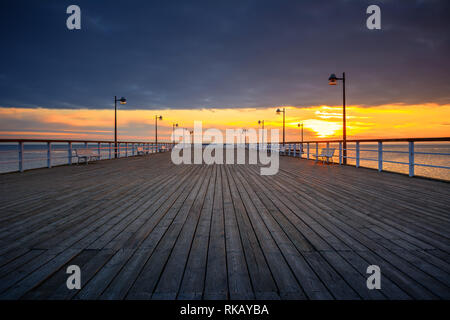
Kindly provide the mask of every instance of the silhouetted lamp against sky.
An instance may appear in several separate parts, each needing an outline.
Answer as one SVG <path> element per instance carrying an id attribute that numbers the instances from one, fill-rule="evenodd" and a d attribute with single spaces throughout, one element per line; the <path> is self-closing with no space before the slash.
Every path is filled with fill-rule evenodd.
<path id="1" fill-rule="evenodd" d="M 172 134 L 172 139 L 175 144 L 175 139 L 174 132 L 176 127 L 178 127 L 178 123 L 173 123 L 172 126 L 173 127 Z"/>
<path id="2" fill-rule="evenodd" d="M 118 100 L 120 104 L 126 104 L 126 98 L 124 97 L 119 98 L 121 99 L 117 99 L 117 96 L 114 97 L 115 115 L 115 125 L 114 136 L 115 154 L 115 158 L 119 157 L 118 156 L 117 135 L 117 102 Z"/>
<path id="3" fill-rule="evenodd" d="M 343 86 L 343 165 L 347 164 L 347 151 L 346 130 L 346 106 L 345 85 L 345 71 L 340 79 L 338 76 L 337 78 L 335 74 L 331 74 L 328 80 L 329 80 L 329 85 L 336 85 L 338 80 L 342 80 Z"/>
<path id="4" fill-rule="evenodd" d="M 264 120 L 258 120 L 258 124 L 262 126 L 262 138 L 261 140 L 263 145 L 264 143 Z"/>
<path id="5" fill-rule="evenodd" d="M 279 107 L 276 111 L 277 114 L 283 113 L 283 147 L 285 144 L 285 108 L 282 109 L 282 111 Z"/>
<path id="6" fill-rule="evenodd" d="M 161 116 L 155 115 L 155 138 L 156 148 L 158 151 L 158 133 L 157 129 L 158 120 L 162 120 L 164 118 L 160 115 Z"/>
<path id="7" fill-rule="evenodd" d="M 304 140 L 303 137 L 304 137 L 303 132 L 303 122 L 299 123 L 298 122 L 298 127 L 302 128 L 301 129 L 301 142 L 302 144 Z"/>

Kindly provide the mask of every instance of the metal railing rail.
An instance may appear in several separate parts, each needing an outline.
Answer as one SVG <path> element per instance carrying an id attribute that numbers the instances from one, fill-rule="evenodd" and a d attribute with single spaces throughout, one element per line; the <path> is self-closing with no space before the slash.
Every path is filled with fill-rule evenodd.
<path id="1" fill-rule="evenodd" d="M 1 150 L 0 154 L 16 154 L 16 159 L 0 161 L 0 165 L 16 163 L 18 164 L 18 171 L 22 172 L 25 171 L 25 162 L 31 162 L 46 161 L 46 165 L 34 167 L 31 169 L 46 167 L 50 168 L 59 165 L 72 164 L 75 149 L 90 149 L 97 150 L 100 159 L 114 159 L 115 146 L 114 141 L 104 140 L 76 140 L 54 139 L 0 139 L 0 144 L 16 145 L 18 149 L 6 150 Z M 117 141 L 117 151 L 118 157 L 125 157 L 137 155 L 137 147 L 142 147 L 145 153 L 155 153 L 168 151 L 172 149 L 173 142 L 156 142 L 130 141 Z M 25 145 L 46 145 L 45 149 L 25 150 Z M 47 156 L 28 159 L 24 156 L 31 153 L 43 153 Z M 54 165 L 55 159 L 67 159 L 67 162 Z M 67 152 L 66 156 L 55 155 L 56 152 Z M 81 144 L 82 146 L 73 147 L 77 144 Z M 101 152 L 106 149 L 106 155 Z M 12 170 L 4 172 L 12 172 L 17 170 Z M 59 149 L 57 146 L 61 146 Z"/>
<path id="2" fill-rule="evenodd" d="M 415 155 L 450 156 L 450 153 L 436 152 L 429 152 L 415 151 L 415 142 L 450 142 L 450 137 L 435 137 L 433 138 L 404 138 L 382 139 L 348 139 L 346 143 L 355 143 L 355 147 L 353 148 L 347 146 L 346 150 L 355 151 L 355 156 L 346 155 L 346 159 L 355 159 L 355 167 L 360 167 L 361 160 L 378 162 L 377 171 L 383 171 L 383 163 L 392 163 L 408 166 L 408 175 L 411 177 L 415 175 L 415 167 L 427 167 L 443 169 L 450 169 L 450 157 L 449 160 L 449 165 L 436 165 L 425 163 L 417 163 L 415 160 Z M 328 149 L 331 143 L 338 144 L 338 162 L 333 161 L 333 163 L 339 163 L 341 166 L 343 162 L 343 140 L 313 140 L 315 141 L 293 142 L 286 142 L 284 147 L 280 145 L 279 150 L 280 154 L 288 156 L 301 157 L 305 154 L 306 159 L 311 159 L 311 149 L 310 145 L 315 145 L 315 162 L 319 153 L 319 145 L 324 143 Z M 391 143 L 393 142 L 406 142 L 408 146 L 408 151 L 400 150 L 383 150 L 383 143 Z M 408 162 L 383 159 L 384 153 L 408 154 Z M 377 149 L 361 149 L 361 143 L 373 143 L 377 142 Z M 377 154 L 376 158 L 361 157 L 360 152 L 372 152 Z M 306 145 L 306 155 L 304 148 Z"/>

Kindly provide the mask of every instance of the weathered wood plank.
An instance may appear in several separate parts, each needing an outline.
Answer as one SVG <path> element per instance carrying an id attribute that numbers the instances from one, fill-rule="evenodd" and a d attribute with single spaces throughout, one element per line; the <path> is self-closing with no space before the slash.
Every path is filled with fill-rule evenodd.
<path id="1" fill-rule="evenodd" d="M 275 176 L 260 176 L 259 165 L 173 165 L 170 161 L 170 153 L 103 161 L 87 166 L 68 166 L 0 176 L 0 188 L 4 195 L 0 200 L 0 299 L 334 299 L 450 299 L 450 189 L 448 184 L 436 181 L 410 178 L 384 172 L 334 165 L 324 165 L 293 157 L 280 157 L 280 171 Z M 65 269 L 70 264 L 80 265 L 82 272 L 82 290 L 67 290 Z M 380 265 L 382 274 L 382 290 L 368 290 L 366 286 L 366 267 L 372 264 Z M 52 181 L 45 189 L 40 187 L 43 180 Z"/>

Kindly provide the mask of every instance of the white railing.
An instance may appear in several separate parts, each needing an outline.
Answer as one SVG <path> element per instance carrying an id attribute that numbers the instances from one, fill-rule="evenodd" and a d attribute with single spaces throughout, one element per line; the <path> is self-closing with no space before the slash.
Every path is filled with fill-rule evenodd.
<path id="1" fill-rule="evenodd" d="M 347 140 L 347 148 L 343 149 L 343 140 L 294 142 L 287 142 L 284 147 L 280 145 L 280 155 L 299 157 L 311 160 L 313 154 L 316 162 L 317 157 L 320 153 L 320 145 L 324 145 L 329 148 L 330 144 L 337 145 L 337 155 L 333 158 L 338 158 L 332 163 L 344 164 L 344 159 L 353 160 L 352 163 L 347 163 L 358 168 L 363 167 L 375 168 L 379 171 L 385 171 L 383 164 L 391 164 L 407 166 L 407 172 L 409 176 L 416 176 L 415 171 L 416 167 L 423 167 L 450 170 L 450 138 L 445 137 L 441 138 L 417 138 L 395 139 L 369 139 Z M 422 144 L 429 142 L 439 143 L 441 145 L 435 145 L 436 149 L 444 150 L 444 152 L 436 152 L 418 151 L 417 148 L 421 149 L 426 149 L 427 145 Z M 361 161 L 373 162 L 377 164 L 374 166 L 361 166 Z M 419 156 L 424 160 L 429 162 L 427 163 L 416 161 Z M 388 156 L 389 155 L 404 155 L 402 157 Z M 422 156 L 431 156 L 432 158 L 426 159 Z M 373 158 L 366 154 L 374 154 Z M 344 157 L 344 150 L 348 152 Z M 361 156 L 362 152 L 367 156 Z M 444 161 L 443 157 L 446 157 Z"/>
<path id="2" fill-rule="evenodd" d="M 11 172 L 18 171 L 23 172 L 24 170 L 31 169 L 69 164 L 73 164 L 73 158 L 76 158 L 75 149 L 91 149 L 97 151 L 99 158 L 103 160 L 115 158 L 116 151 L 114 142 L 110 141 L 60 140 L 48 140 L 26 139 L 17 140 L 13 139 L 0 139 L 0 172 Z M 117 146 L 117 158 L 133 156 L 137 155 L 138 147 L 141 147 L 144 153 L 154 153 L 168 151 L 172 149 L 172 143 L 160 142 L 156 143 L 152 142 L 142 142 L 118 141 Z"/>

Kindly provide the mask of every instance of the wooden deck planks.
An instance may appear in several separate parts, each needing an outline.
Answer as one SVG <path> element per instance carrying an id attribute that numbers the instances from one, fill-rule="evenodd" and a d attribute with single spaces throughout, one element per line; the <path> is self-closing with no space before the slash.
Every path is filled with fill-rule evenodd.
<path id="1" fill-rule="evenodd" d="M 122 159 L 101 161 L 84 166 L 68 166 L 11 174 L 0 175 L 0 244 L 0 299 L 378 299 L 450 299 L 450 189 L 447 183 L 422 179 L 412 179 L 401 175 L 334 165 L 324 165 L 301 159 L 281 157 L 279 174 L 272 176 L 259 176 L 259 165 L 173 165 L 170 161 L 170 153 Z M 73 291 L 66 288 L 66 267 L 71 264 L 81 265 L 82 273 L 82 289 Z M 382 290 L 368 290 L 365 283 L 367 278 L 366 267 L 371 264 L 380 265 L 382 273 Z M 44 189 L 41 181 L 51 181 Z"/>

